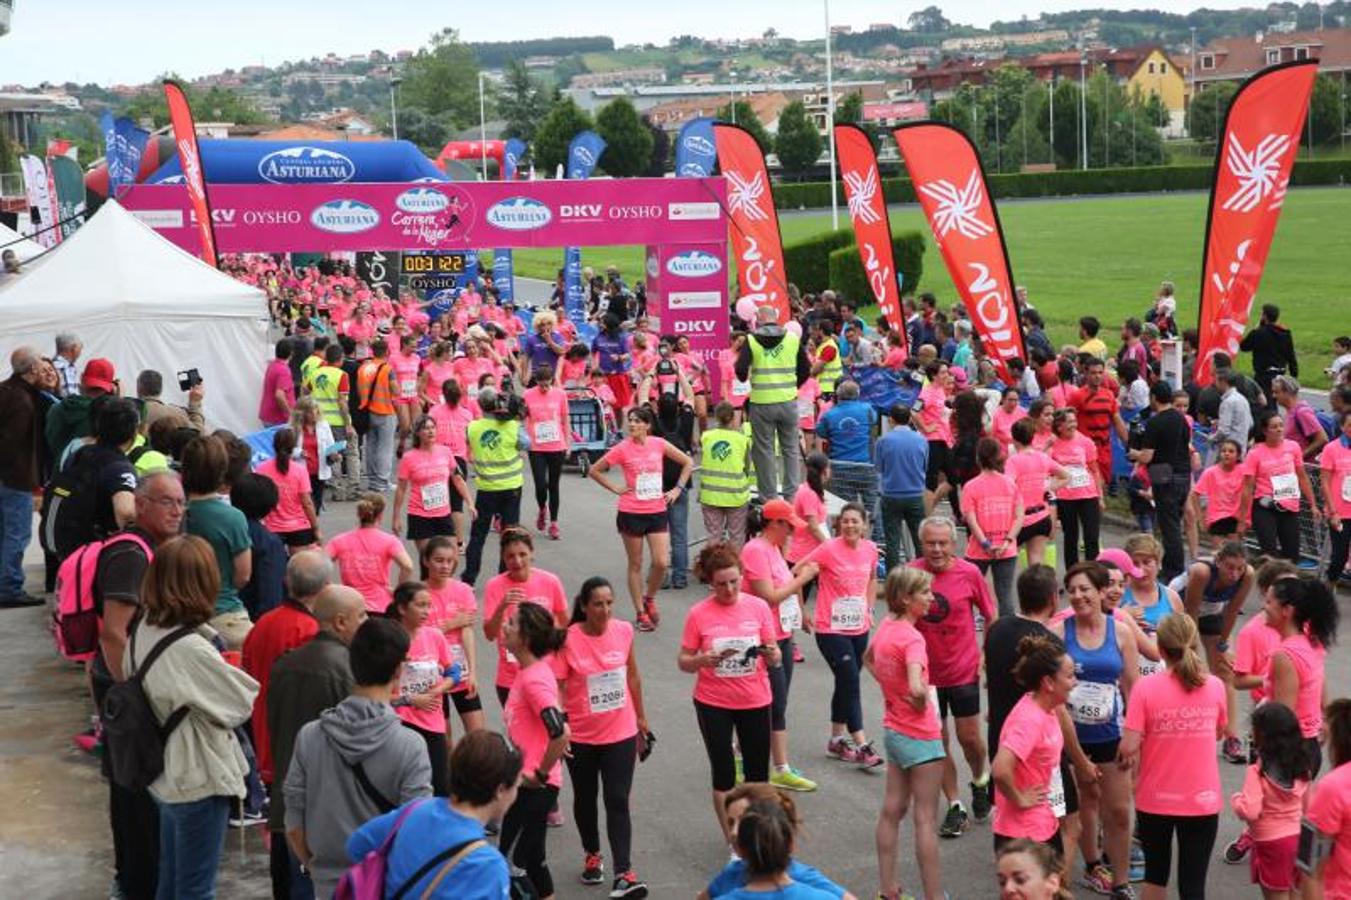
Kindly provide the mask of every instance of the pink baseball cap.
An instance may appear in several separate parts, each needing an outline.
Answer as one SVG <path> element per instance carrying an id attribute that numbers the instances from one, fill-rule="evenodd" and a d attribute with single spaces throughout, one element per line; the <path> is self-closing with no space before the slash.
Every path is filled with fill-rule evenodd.
<path id="1" fill-rule="evenodd" d="M 1143 575 L 1143 571 L 1133 561 L 1124 549 L 1112 548 L 1099 552 L 1097 561 L 1105 563 L 1111 563 L 1129 577 L 1138 578 Z"/>

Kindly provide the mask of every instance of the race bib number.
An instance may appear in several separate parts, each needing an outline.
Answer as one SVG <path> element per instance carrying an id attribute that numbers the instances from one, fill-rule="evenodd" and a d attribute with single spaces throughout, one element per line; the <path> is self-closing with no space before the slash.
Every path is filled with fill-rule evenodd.
<path id="1" fill-rule="evenodd" d="M 591 713 L 602 713 L 622 709 L 627 703 L 626 684 L 626 669 L 618 668 L 587 675 L 587 691 L 588 703 Z"/>
<path id="2" fill-rule="evenodd" d="M 1088 681 L 1079 681 L 1071 692 L 1068 705 L 1072 720 L 1076 723 L 1086 725 L 1104 725 L 1111 722 L 1115 708 L 1116 689 L 1114 685 Z"/>
<path id="3" fill-rule="evenodd" d="M 746 637 L 726 637 L 712 639 L 712 651 L 718 655 L 730 649 L 736 651 L 720 661 L 713 672 L 716 676 L 722 678 L 740 678 L 755 675 L 757 661 L 755 657 L 747 658 L 746 651 L 759 643 L 758 638 Z"/>
<path id="4" fill-rule="evenodd" d="M 508 650 L 503 647 L 504 657 L 507 662 L 513 665 L 518 665 L 519 661 L 510 650 Z"/>
<path id="5" fill-rule="evenodd" d="M 1299 501 L 1300 491 L 1297 475 L 1293 473 L 1271 475 L 1272 495 L 1274 500 L 1278 502 L 1291 501 Z"/>
<path id="6" fill-rule="evenodd" d="M 402 697 L 406 698 L 425 693 L 432 689 L 440 681 L 441 675 L 437 663 L 433 661 L 408 661 L 403 665 L 399 690 Z"/>
<path id="7" fill-rule="evenodd" d="M 795 593 L 779 603 L 779 617 L 782 630 L 792 632 L 801 628 L 802 624 L 802 608 L 798 597 Z"/>
<path id="8" fill-rule="evenodd" d="M 534 438 L 537 443 L 552 443 L 561 440 L 561 431 L 559 425 L 556 421 L 541 421 L 534 424 Z"/>
<path id="9" fill-rule="evenodd" d="M 810 419 L 814 417 L 815 411 L 814 402 L 810 400 L 800 399 L 797 402 L 798 415 L 800 419 Z"/>
<path id="10" fill-rule="evenodd" d="M 423 508 L 427 511 L 442 509 L 449 505 L 449 494 L 448 485 L 443 482 L 433 482 L 420 486 L 420 495 Z"/>
<path id="11" fill-rule="evenodd" d="M 662 477 L 660 473 L 640 473 L 637 477 L 634 490 L 636 499 L 641 500 L 655 500 L 662 497 Z"/>
<path id="12" fill-rule="evenodd" d="M 458 644 L 451 644 L 450 649 L 452 657 L 452 662 L 459 665 L 463 674 L 467 671 L 467 660 L 463 645 Z"/>
<path id="13" fill-rule="evenodd" d="M 930 685 L 928 688 L 927 699 L 928 707 L 936 712 L 939 708 L 939 702 L 938 687 Z"/>
<path id="14" fill-rule="evenodd" d="M 731 393 L 733 397 L 747 397 L 751 392 L 751 385 L 749 381 L 734 380 L 732 384 Z"/>
<path id="15" fill-rule="evenodd" d="M 830 616 L 830 624 L 833 631 L 856 631 L 864 627 L 865 617 L 865 602 L 863 597 L 841 597 L 835 599 L 832 605 Z"/>
<path id="16" fill-rule="evenodd" d="M 1164 670 L 1164 663 L 1161 661 L 1150 660 L 1140 655 L 1138 663 L 1141 676 L 1152 675 Z"/>
<path id="17" fill-rule="evenodd" d="M 1067 813 L 1063 777 L 1061 769 L 1057 766 L 1052 773 L 1047 792 L 1047 802 L 1056 818 L 1063 818 Z"/>
<path id="18" fill-rule="evenodd" d="M 1082 466 L 1068 466 L 1069 479 L 1066 487 L 1072 489 L 1088 488 L 1092 486 L 1093 482 L 1091 477 L 1086 467 Z"/>
<path id="19" fill-rule="evenodd" d="M 1341 499 L 1345 502 L 1351 502 L 1351 474 L 1344 476 L 1341 485 Z"/>
<path id="20" fill-rule="evenodd" d="M 410 399 L 416 396 L 416 391 L 417 385 L 416 381 L 400 380 L 400 396 L 406 399 Z"/>

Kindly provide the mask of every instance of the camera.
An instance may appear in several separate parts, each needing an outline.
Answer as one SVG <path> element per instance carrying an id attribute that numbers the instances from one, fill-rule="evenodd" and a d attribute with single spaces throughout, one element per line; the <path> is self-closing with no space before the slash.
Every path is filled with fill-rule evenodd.
<path id="1" fill-rule="evenodd" d="M 196 367 L 177 373 L 178 382 L 180 389 L 185 392 L 189 391 L 194 387 L 202 383 L 203 379 Z"/>
<path id="2" fill-rule="evenodd" d="M 497 395 L 494 405 L 485 412 L 495 418 L 501 420 L 517 419 L 522 418 L 524 411 L 524 404 L 521 398 L 510 392 L 502 392 Z"/>

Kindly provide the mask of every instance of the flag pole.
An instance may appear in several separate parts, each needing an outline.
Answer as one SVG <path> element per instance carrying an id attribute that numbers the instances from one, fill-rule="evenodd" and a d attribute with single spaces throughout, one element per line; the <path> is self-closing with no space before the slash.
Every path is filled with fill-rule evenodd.
<path id="1" fill-rule="evenodd" d="M 825 27 L 825 60 L 826 64 L 827 120 L 826 127 L 829 144 L 829 156 L 831 195 L 832 229 L 839 230 L 838 194 L 836 164 L 836 149 L 833 122 L 835 105 L 833 87 L 829 0 L 823 0 Z"/>

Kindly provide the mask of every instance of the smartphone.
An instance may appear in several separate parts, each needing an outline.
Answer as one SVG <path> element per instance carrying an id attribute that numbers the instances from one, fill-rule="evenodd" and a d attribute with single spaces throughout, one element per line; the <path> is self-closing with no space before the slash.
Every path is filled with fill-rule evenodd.
<path id="1" fill-rule="evenodd" d="M 1314 875 L 1322 862 L 1330 856 L 1333 840 L 1322 834 L 1310 820 L 1304 817 L 1301 821 L 1296 858 L 1296 868 L 1306 874 Z"/>
<path id="2" fill-rule="evenodd" d="M 203 379 L 196 367 L 188 370 L 178 372 L 177 374 L 180 390 L 187 392 L 197 385 L 202 383 Z"/>

